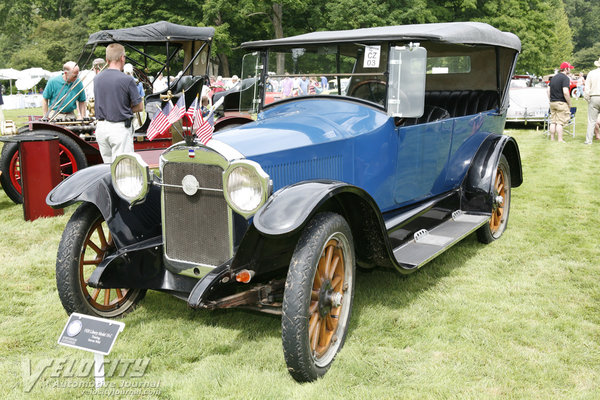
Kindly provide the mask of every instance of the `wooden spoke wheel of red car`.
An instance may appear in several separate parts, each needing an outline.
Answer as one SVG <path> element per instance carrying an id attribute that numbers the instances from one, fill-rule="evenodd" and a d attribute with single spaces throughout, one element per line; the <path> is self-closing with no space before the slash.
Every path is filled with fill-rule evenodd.
<path id="1" fill-rule="evenodd" d="M 511 197 L 511 187 L 510 168 L 507 160 L 503 154 L 498 163 L 492 187 L 492 205 L 491 216 L 489 223 L 478 229 L 477 234 L 479 240 L 484 243 L 489 243 L 499 238 L 503 233 L 507 226 L 509 214 Z"/>
<path id="2" fill-rule="evenodd" d="M 120 316 L 133 309 L 138 302 L 145 296 L 145 290 L 139 289 L 115 288 L 95 288 L 88 285 L 89 278 L 101 262 L 116 249 L 105 221 L 99 211 L 93 204 L 84 203 L 75 212 L 65 228 L 59 247 L 56 270 L 57 285 L 61 302 L 68 313 L 79 312 L 108 318 Z"/>
<path id="3" fill-rule="evenodd" d="M 327 212 L 317 214 L 304 229 L 294 251 L 287 276 L 283 302 L 282 337 L 285 358 L 290 374 L 299 382 L 313 381 L 326 373 L 344 342 L 348 327 L 353 298 L 355 265 L 354 250 L 351 231 L 345 219 L 337 214 Z"/>
<path id="4" fill-rule="evenodd" d="M 19 158 L 18 143 L 5 143 L 0 160 L 0 168 L 2 172 L 0 176 L 0 182 L 8 197 L 16 203 L 19 204 L 23 202 L 21 182 L 21 168 Z M 36 130 L 35 133 L 44 134 L 53 134 L 58 136 L 59 142 L 59 150 L 60 168 L 63 180 L 80 169 L 87 167 L 87 161 L 84 153 L 75 141 L 62 133 L 53 132 L 48 130 Z"/>

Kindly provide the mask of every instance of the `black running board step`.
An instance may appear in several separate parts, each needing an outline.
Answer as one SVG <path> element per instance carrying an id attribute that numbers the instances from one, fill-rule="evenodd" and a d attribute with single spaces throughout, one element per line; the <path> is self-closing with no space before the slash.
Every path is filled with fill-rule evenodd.
<path id="1" fill-rule="evenodd" d="M 423 229 L 415 233 L 413 239 L 393 250 L 397 262 L 407 269 L 418 268 L 442 253 L 489 221 L 491 215 L 469 214 L 459 210 L 452 213 L 452 218 L 435 227 L 429 231 Z"/>

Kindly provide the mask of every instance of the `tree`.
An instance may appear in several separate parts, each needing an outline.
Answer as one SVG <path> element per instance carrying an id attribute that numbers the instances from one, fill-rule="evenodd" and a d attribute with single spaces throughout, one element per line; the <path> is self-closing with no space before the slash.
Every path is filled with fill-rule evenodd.
<path id="1" fill-rule="evenodd" d="M 42 67 L 49 70 L 61 70 L 64 63 L 69 60 L 76 60 L 78 55 L 81 50 L 82 45 L 87 37 L 81 38 L 77 33 L 78 29 L 70 19 L 64 18 L 60 18 L 54 21 L 50 20 L 44 20 L 40 18 L 36 22 L 37 26 L 26 44 L 15 50 L 10 59 L 11 67 L 18 69 L 23 69 L 31 67 Z"/>

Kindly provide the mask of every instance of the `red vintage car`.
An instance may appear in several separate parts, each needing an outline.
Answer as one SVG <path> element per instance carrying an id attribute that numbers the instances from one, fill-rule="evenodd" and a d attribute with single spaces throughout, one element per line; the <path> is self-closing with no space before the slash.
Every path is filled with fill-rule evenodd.
<path id="1" fill-rule="evenodd" d="M 162 21 L 156 23 L 123 29 L 99 31 L 91 35 L 77 63 L 82 67 L 91 66 L 92 60 L 100 54 L 104 54 L 104 46 L 114 42 L 120 43 L 127 49 L 128 61 L 135 66 L 135 74 L 149 94 L 144 97 L 145 113 L 140 116 L 135 134 L 134 149 L 145 157 L 151 157 L 151 153 L 158 154 L 173 143 L 170 135 L 150 141 L 145 136 L 152 116 L 172 97 L 174 103 L 184 89 L 187 104 L 191 104 L 197 93 L 201 91 L 207 73 L 211 42 L 214 35 L 214 28 L 182 26 Z M 49 133 L 58 136 L 60 152 L 61 176 L 66 177 L 81 169 L 91 165 L 100 164 L 102 160 L 94 134 L 96 122 L 93 117 L 81 120 L 71 120 L 67 121 L 34 119 L 27 125 L 19 129 L 19 135 Z M 22 202 L 20 169 L 17 143 L 5 143 L 0 156 L 0 183 L 9 198 L 18 203 Z M 169 81 L 167 89 L 157 93 L 152 93 L 152 81 L 145 72 L 151 68 L 156 70 L 156 77 L 161 74 L 168 76 L 176 71 L 183 71 L 181 75 Z M 165 62 L 160 62 L 153 56 L 149 56 L 158 48 L 164 53 L 165 46 L 170 55 Z M 184 61 L 177 66 L 172 59 L 180 59 Z"/>

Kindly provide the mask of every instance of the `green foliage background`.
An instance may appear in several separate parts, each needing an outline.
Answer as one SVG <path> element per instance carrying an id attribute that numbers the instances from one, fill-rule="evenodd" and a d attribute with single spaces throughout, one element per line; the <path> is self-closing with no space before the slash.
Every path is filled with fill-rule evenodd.
<path id="1" fill-rule="evenodd" d="M 241 53 L 238 46 L 245 41 L 282 37 L 318 30 L 349 29 L 387 25 L 457 21 L 477 21 L 486 22 L 502 30 L 515 33 L 521 38 L 523 50 L 517 65 L 517 73 L 549 74 L 563 61 L 570 61 L 579 70 L 587 71 L 593 67 L 593 61 L 600 57 L 600 2 L 586 0 L 342 0 L 331 2 L 320 0 L 182 0 L 178 1 L 148 0 L 0 0 L 0 68 L 9 67 L 20 69 L 40 66 L 50 70 L 58 70 L 66 60 L 76 59 L 89 34 L 102 29 L 129 27 L 163 20 L 193 26 L 213 26 L 217 29 L 213 49 L 213 58 L 219 61 L 222 75 L 239 74 Z"/>

